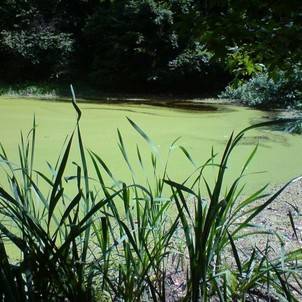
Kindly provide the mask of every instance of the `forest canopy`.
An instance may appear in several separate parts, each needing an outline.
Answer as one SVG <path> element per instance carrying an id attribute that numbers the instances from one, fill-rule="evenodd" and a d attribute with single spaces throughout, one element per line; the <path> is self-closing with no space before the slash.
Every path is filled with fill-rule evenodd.
<path id="1" fill-rule="evenodd" d="M 43 80 L 65 81 L 74 80 L 82 80 L 104 89 L 112 89 L 138 91 L 162 91 L 183 92 L 218 91 L 224 88 L 229 82 L 237 83 L 248 80 L 259 73 L 268 72 L 272 78 L 280 73 L 291 74 L 294 68 L 300 68 L 302 36 L 301 26 L 302 18 L 302 6 L 300 0 L 277 1 L 249 0 L 238 1 L 232 0 L 103 0 L 51 0 L 47 1 L 33 0 L 2 0 L 0 6 L 0 62 L 1 81 L 12 82 Z"/>

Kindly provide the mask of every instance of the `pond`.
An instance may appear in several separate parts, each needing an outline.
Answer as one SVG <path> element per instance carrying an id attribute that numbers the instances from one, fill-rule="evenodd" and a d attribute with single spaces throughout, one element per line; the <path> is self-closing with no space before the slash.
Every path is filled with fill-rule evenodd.
<path id="1" fill-rule="evenodd" d="M 170 145 L 176 138 L 181 137 L 177 142 L 171 153 L 168 168 L 169 177 L 174 180 L 182 181 L 195 170 L 192 164 L 178 146 L 183 146 L 191 155 L 197 166 L 202 164 L 210 157 L 212 148 L 221 155 L 224 147 L 232 131 L 237 132 L 245 127 L 269 118 L 269 113 L 231 105 L 217 105 L 205 106 L 205 110 L 199 110 L 179 108 L 168 108 L 143 104 L 113 104 L 79 103 L 82 112 L 81 127 L 85 146 L 99 155 L 113 172 L 117 179 L 130 180 L 131 175 L 118 147 L 117 127 L 121 131 L 129 156 L 129 160 L 136 171 L 140 170 L 136 152 L 137 145 L 141 150 L 143 160 L 146 164 L 147 175 L 152 174 L 150 154 L 150 148 L 140 135 L 132 128 L 126 117 L 128 117 L 140 126 L 152 139 L 156 144 L 159 150 L 162 167 L 166 160 Z M 50 174 L 48 166 L 46 162 L 55 163 L 67 135 L 71 133 L 74 128 L 76 120 L 76 114 L 71 104 L 66 102 L 61 102 L 25 99 L 17 99 L 0 97 L 0 141 L 4 146 L 11 161 L 16 162 L 18 158 L 17 147 L 20 140 L 20 131 L 26 134 L 31 128 L 34 114 L 37 122 L 37 136 L 35 168 Z M 244 180 L 248 185 L 248 191 L 253 190 L 266 183 L 277 186 L 295 176 L 302 174 L 302 140 L 301 136 L 263 129 L 257 129 L 249 132 L 235 151 L 230 162 L 228 176 L 228 181 L 235 177 L 257 143 L 259 143 L 259 148 L 247 171 L 249 175 Z M 76 142 L 71 153 L 72 160 L 79 161 Z M 70 175 L 75 174 L 75 166 L 70 164 L 67 171 Z M 214 178 L 214 171 L 209 171 L 209 177 Z M 137 178 L 142 178 L 143 172 L 139 172 Z"/>

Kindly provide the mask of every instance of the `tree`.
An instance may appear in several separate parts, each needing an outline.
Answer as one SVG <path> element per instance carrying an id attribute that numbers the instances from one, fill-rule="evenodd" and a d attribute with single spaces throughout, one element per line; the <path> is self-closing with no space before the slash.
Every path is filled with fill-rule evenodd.
<path id="1" fill-rule="evenodd" d="M 217 66 L 210 61 L 213 56 L 202 44 L 192 38 L 192 29 L 198 16 L 195 1 L 191 0 L 168 0 L 164 1 L 144 0 L 134 0 L 120 1 L 116 0 L 112 2 L 108 1 L 102 3 L 85 28 L 85 32 L 91 60 L 89 65 L 91 66 L 90 73 L 94 81 L 110 87 L 130 87 L 136 89 L 144 89 L 148 87 L 160 89 L 175 89 L 179 88 L 183 90 L 208 86 L 205 82 L 209 83 L 209 75 Z"/>
<path id="2" fill-rule="evenodd" d="M 227 67 L 233 72 L 238 75 L 245 76 L 249 76 L 260 71 L 264 64 L 271 71 L 282 70 L 286 70 L 290 71 L 297 63 L 301 62 L 302 54 L 300 45 L 302 41 L 302 10 L 301 1 L 297 0 L 281 1 L 256 0 L 250 1 L 247 0 L 241 1 L 230 0 L 232 1 L 215 1 L 212 7 L 201 17 L 194 36 L 205 43 L 209 49 L 215 53 L 215 55 L 226 60 Z"/>
<path id="3" fill-rule="evenodd" d="M 58 78 L 68 71 L 70 61 L 79 40 L 81 30 L 85 22 L 85 19 L 97 1 L 88 1 L 77 0 L 72 2 L 65 0 L 37 1 L 39 0 L 4 0 L 0 7 L 0 52 L 2 60 L 2 72 L 6 77 L 14 80 L 17 78 L 26 79 L 31 78 L 46 79 L 50 77 L 54 77 Z"/>

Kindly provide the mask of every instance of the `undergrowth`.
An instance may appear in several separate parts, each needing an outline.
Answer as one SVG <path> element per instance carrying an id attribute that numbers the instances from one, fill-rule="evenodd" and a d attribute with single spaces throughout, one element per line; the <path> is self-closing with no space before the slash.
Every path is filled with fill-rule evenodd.
<path id="1" fill-rule="evenodd" d="M 290 75 L 280 71 L 273 78 L 267 73 L 259 73 L 247 81 L 236 86 L 229 85 L 220 95 L 220 97 L 238 100 L 244 104 L 253 107 L 260 107 L 268 109 L 277 108 L 296 108 L 301 109 L 302 97 L 302 92 L 301 88 L 302 80 L 302 69 L 299 65 L 292 69 Z"/>

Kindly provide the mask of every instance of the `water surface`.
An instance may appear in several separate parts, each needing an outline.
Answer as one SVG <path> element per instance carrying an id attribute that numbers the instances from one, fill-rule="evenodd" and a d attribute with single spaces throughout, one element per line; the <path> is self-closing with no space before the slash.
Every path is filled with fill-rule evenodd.
<path id="1" fill-rule="evenodd" d="M 182 138 L 176 143 L 185 147 L 191 154 L 197 165 L 201 164 L 209 158 L 213 146 L 215 152 L 222 152 L 226 142 L 232 131 L 238 131 L 245 127 L 268 118 L 268 113 L 236 106 L 218 105 L 212 109 L 207 106 L 205 111 L 200 110 L 180 109 L 134 104 L 107 104 L 81 103 L 82 116 L 81 125 L 85 146 L 100 155 L 114 173 L 118 179 L 131 180 L 130 173 L 117 145 L 117 128 L 121 130 L 129 155 L 130 161 L 136 170 L 140 170 L 136 154 L 136 145 L 141 149 L 147 169 L 147 174 L 151 175 L 150 153 L 148 145 L 131 126 L 125 117 L 128 117 L 141 126 L 157 145 L 163 162 L 166 160 L 170 144 L 178 137 Z M 38 125 L 37 130 L 37 146 L 35 168 L 50 174 L 46 162 L 54 163 L 61 149 L 66 136 L 71 133 L 75 126 L 76 114 L 71 104 L 61 102 L 6 98 L 1 97 L 0 102 L 0 141 L 4 146 L 11 160 L 16 162 L 18 157 L 17 150 L 21 130 L 25 133 L 31 128 L 34 114 Z M 228 175 L 229 181 L 238 174 L 242 165 L 252 151 L 255 145 L 259 142 L 259 149 L 248 170 L 252 174 L 246 179 L 250 191 L 265 183 L 277 185 L 295 176 L 302 174 L 302 136 L 262 129 L 251 131 L 242 141 L 240 145 L 233 154 Z M 179 148 L 172 150 L 168 172 L 171 179 L 180 181 L 186 178 L 194 169 Z M 73 160 L 78 161 L 78 150 L 74 148 L 71 155 Z M 71 164 L 68 168 L 68 173 L 73 174 L 75 170 L 75 166 Z M 214 179 L 213 170 L 208 176 Z"/>

